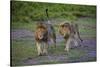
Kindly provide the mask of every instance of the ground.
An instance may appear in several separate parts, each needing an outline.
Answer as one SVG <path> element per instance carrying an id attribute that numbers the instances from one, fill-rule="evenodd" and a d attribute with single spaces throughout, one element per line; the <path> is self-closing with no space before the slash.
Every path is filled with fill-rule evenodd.
<path id="1" fill-rule="evenodd" d="M 49 54 L 46 56 L 37 56 L 36 45 L 35 47 L 34 36 L 34 29 L 31 27 L 35 25 L 31 25 L 34 23 L 29 23 L 29 24 L 25 26 L 26 25 L 19 24 L 18 27 L 13 24 L 11 31 L 11 50 L 12 50 L 11 54 L 11 58 L 12 64 L 13 66 L 26 65 L 30 65 L 45 64 L 49 64 L 62 63 L 66 63 L 81 62 L 96 61 L 96 20 L 95 18 L 91 18 L 85 17 L 87 18 L 81 17 L 83 18 L 78 18 L 80 19 L 76 21 L 79 25 L 80 30 L 80 34 L 83 40 L 83 42 L 81 42 L 81 46 L 76 47 L 72 46 L 68 54 L 65 50 L 64 52 L 64 48 L 65 46 L 63 40 L 63 39 L 56 30 L 57 35 L 56 33 L 57 39 L 57 47 L 55 48 L 54 49 L 53 44 L 52 42 L 49 46 L 49 50 L 48 48 Z"/>

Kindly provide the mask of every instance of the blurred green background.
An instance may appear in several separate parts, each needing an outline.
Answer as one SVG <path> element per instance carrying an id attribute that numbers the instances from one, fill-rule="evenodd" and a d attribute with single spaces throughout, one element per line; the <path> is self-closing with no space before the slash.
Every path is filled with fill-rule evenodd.
<path id="1" fill-rule="evenodd" d="M 79 17 L 96 17 L 96 6 L 92 6 L 86 5 L 82 6 L 82 5 L 65 4 L 59 4 L 59 3 L 57 4 L 53 3 L 49 4 L 51 3 L 46 3 L 32 2 L 24 2 L 23 4 L 23 1 L 12 1 L 11 4 L 11 12 L 12 22 L 24 22 L 22 23 L 27 22 L 27 23 L 37 20 L 47 20 L 46 14 L 45 13 L 45 9 L 48 8 L 48 14 L 49 12 L 50 19 L 59 18 L 64 18 L 70 20 L 75 20 Z"/>

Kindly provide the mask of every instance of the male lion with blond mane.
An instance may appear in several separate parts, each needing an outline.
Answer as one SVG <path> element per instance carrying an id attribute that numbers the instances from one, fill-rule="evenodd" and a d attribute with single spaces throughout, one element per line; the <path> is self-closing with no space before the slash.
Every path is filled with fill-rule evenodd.
<path id="1" fill-rule="evenodd" d="M 79 34 L 78 25 L 74 23 L 61 23 L 59 26 L 59 32 L 63 37 L 66 43 L 65 48 L 65 49 L 68 53 L 71 43 L 72 41 L 76 47 L 77 46 L 79 45 L 79 41 L 82 41 L 82 39 L 81 39 Z"/>

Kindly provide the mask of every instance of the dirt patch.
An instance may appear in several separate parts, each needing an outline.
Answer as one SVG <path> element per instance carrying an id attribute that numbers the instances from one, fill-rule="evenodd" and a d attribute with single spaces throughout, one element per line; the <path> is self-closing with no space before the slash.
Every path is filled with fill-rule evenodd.
<path id="1" fill-rule="evenodd" d="M 22 65 L 29 65 L 44 64 L 59 63 L 63 63 L 78 62 L 82 62 L 91 61 L 95 61 L 96 59 L 96 39 L 95 38 L 91 38 L 87 39 L 88 38 L 83 38 L 83 42 L 80 44 L 82 44 L 81 48 L 80 46 L 76 48 L 72 48 L 71 50 L 77 49 L 78 50 L 84 51 L 85 53 L 83 56 L 75 57 L 72 56 L 72 58 L 67 52 L 63 53 L 60 54 L 60 53 L 56 55 L 55 53 L 55 55 L 49 54 L 46 56 L 41 56 L 31 57 L 25 58 L 21 61 L 22 63 Z M 12 40 L 33 40 L 34 42 L 34 33 L 30 31 L 23 29 L 19 29 L 15 30 L 12 30 L 11 35 L 12 33 Z M 63 41 L 63 38 L 59 35 L 57 33 L 57 45 L 60 45 L 59 42 Z"/>

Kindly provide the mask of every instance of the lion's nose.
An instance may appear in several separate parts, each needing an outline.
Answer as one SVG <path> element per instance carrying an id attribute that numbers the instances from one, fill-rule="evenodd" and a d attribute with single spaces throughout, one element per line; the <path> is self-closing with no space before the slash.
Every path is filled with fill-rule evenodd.
<path id="1" fill-rule="evenodd" d="M 39 36 L 40 39 L 44 39 L 43 38 L 42 34 L 41 36 Z"/>

